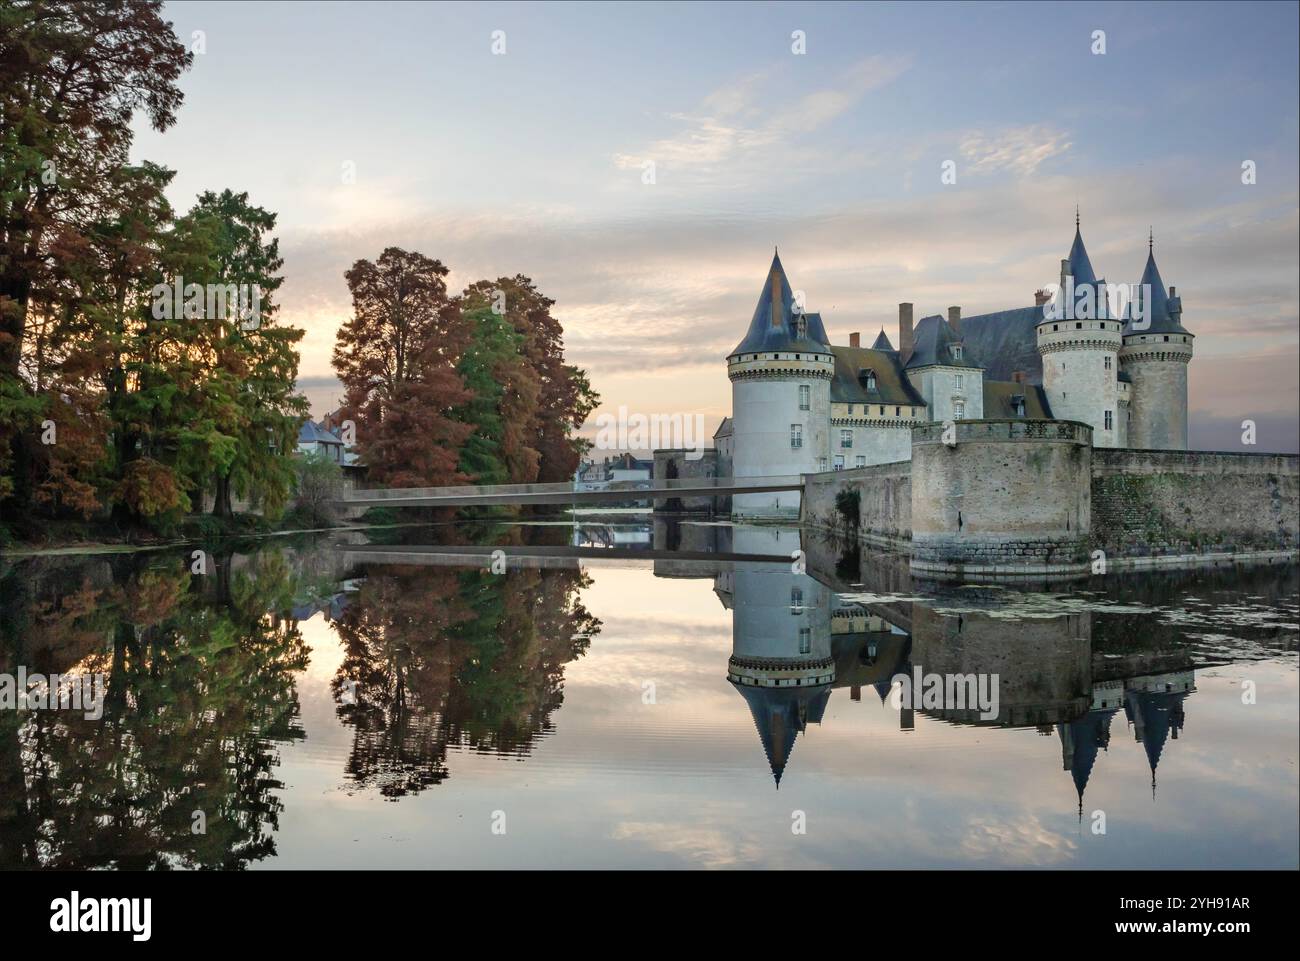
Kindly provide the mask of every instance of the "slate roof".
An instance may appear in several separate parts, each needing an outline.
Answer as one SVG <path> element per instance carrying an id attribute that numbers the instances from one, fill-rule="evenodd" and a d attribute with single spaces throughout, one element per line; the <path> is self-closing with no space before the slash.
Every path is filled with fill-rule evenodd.
<path id="1" fill-rule="evenodd" d="M 985 378 L 997 381 L 1010 381 L 1015 370 L 1024 371 L 1027 383 L 1038 384 L 1042 383 L 1042 359 L 1037 349 L 1036 326 L 1043 318 L 1042 306 L 1031 306 L 966 317 L 961 320 L 962 338 L 970 355 L 985 365 Z"/>
<path id="2" fill-rule="evenodd" d="M 713 436 L 714 439 L 722 437 L 732 436 L 734 432 L 734 423 L 732 417 L 724 417 L 718 427 Z"/>
<path id="3" fill-rule="evenodd" d="M 952 367 L 979 369 L 981 365 L 972 361 L 963 348 L 961 359 L 954 359 L 950 350 L 951 344 L 962 344 L 962 339 L 953 330 L 944 317 L 933 315 L 920 319 L 915 328 L 913 354 L 905 365 L 905 369 L 915 369 L 921 367 L 937 365 Z"/>
<path id="4" fill-rule="evenodd" d="M 298 436 L 298 443 L 303 444 L 312 442 L 342 446 L 343 442 L 339 437 L 325 430 L 308 419 L 300 428 Z"/>
<path id="5" fill-rule="evenodd" d="M 882 329 L 875 341 L 872 345 L 872 349 L 879 350 L 893 351 L 895 350 L 883 328 Z"/>
<path id="6" fill-rule="evenodd" d="M 793 294 L 779 257 L 775 254 L 746 335 L 729 356 L 749 352 L 795 351 L 830 354 L 830 345 L 819 313 L 804 313 L 804 336 L 799 336 L 798 315 L 795 310 Z"/>
<path id="7" fill-rule="evenodd" d="M 1181 307 L 1180 298 L 1169 298 L 1154 258 L 1153 251 L 1149 250 L 1149 254 L 1141 280 L 1140 285 L 1150 285 L 1151 292 L 1150 315 L 1150 327 L 1140 330 L 1133 329 L 1131 317 L 1126 317 L 1123 331 L 1123 335 L 1138 334 L 1191 334 L 1180 323 Z"/>
<path id="8" fill-rule="evenodd" d="M 1068 258 L 1070 274 L 1074 277 L 1074 284 L 1076 288 L 1085 284 L 1097 284 L 1097 279 L 1084 245 L 1078 225 L 1076 223 L 1076 234 Z"/>
<path id="9" fill-rule="evenodd" d="M 1051 409 L 1043 389 L 1040 385 L 999 381 L 992 381 L 985 379 L 983 383 L 983 416 L 987 419 L 1009 418 L 1040 419 L 1052 419 Z M 1024 415 L 1017 414 L 1014 402 L 1015 397 L 1024 397 Z"/>
<path id="10" fill-rule="evenodd" d="M 835 361 L 834 377 L 830 385 L 830 398 L 833 403 L 890 404 L 924 407 L 926 402 L 913 388 L 902 372 L 897 352 L 885 350 L 834 346 L 832 350 Z M 864 369 L 875 372 L 875 390 L 867 390 L 865 377 L 859 376 Z"/>
<path id="11" fill-rule="evenodd" d="M 771 769 L 777 788 L 794 745 L 797 734 L 806 730 L 806 722 L 821 723 L 831 690 L 828 685 L 787 688 L 775 688 L 733 683 L 747 702 Z"/>

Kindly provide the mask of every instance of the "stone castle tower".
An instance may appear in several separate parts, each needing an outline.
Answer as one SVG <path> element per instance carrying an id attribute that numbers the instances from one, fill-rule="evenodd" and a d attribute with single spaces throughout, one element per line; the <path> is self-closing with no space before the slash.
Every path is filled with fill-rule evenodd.
<path id="1" fill-rule="evenodd" d="M 734 448 L 733 474 L 738 478 L 784 476 L 828 470 L 830 419 L 830 385 L 835 369 L 834 357 L 820 315 L 803 311 L 803 304 L 797 304 L 778 255 L 775 254 L 746 335 L 728 357 L 728 375 L 732 385 Z M 733 515 L 740 517 L 797 517 L 801 495 L 797 492 L 736 495 L 733 499 Z"/>
<path id="2" fill-rule="evenodd" d="M 1036 327 L 1037 349 L 1042 358 L 1042 381 L 1054 418 L 1088 423 L 1093 429 L 1093 445 L 1097 447 L 1129 446 L 1127 435 L 1127 410 L 1121 408 L 1121 389 L 1119 353 L 1123 343 L 1122 322 L 1109 316 L 1104 280 L 1098 280 L 1086 252 L 1076 216 L 1076 232 L 1069 257 L 1061 266 L 1060 291 Z"/>
<path id="3" fill-rule="evenodd" d="M 1192 357 L 1194 336 L 1181 325 L 1181 303 L 1173 287 L 1167 293 L 1154 259 L 1153 242 L 1149 242 L 1149 253 L 1139 290 L 1151 290 L 1141 328 L 1130 318 L 1123 328 L 1123 345 L 1118 355 L 1122 368 L 1132 383 L 1133 404 L 1127 446 L 1140 449 L 1186 450 L 1188 445 L 1188 365 Z"/>

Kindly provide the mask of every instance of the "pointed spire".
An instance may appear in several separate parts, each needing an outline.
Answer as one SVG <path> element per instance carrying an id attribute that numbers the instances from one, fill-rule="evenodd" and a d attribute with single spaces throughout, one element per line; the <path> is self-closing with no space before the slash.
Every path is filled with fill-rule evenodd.
<path id="1" fill-rule="evenodd" d="M 1084 285 L 1097 284 L 1097 278 L 1095 274 L 1081 236 L 1078 213 L 1076 211 L 1076 232 L 1068 259 L 1068 270 L 1074 279 L 1074 285 L 1076 289 Z"/>
<path id="2" fill-rule="evenodd" d="M 1153 225 L 1149 227 L 1149 254 L 1153 253 Z"/>
<path id="3" fill-rule="evenodd" d="M 1080 209 L 1078 203 L 1076 203 L 1076 232 L 1078 232 L 1080 225 Z"/>

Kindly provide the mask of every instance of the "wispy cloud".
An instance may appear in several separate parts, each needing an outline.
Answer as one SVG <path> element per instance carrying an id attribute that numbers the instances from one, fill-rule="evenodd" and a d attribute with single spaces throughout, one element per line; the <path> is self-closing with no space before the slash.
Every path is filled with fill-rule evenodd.
<path id="1" fill-rule="evenodd" d="M 911 58 L 899 56 L 873 56 L 860 61 L 841 73 L 835 84 L 786 101 L 772 91 L 777 79 L 771 72 L 750 74 L 707 95 L 695 112 L 668 115 L 681 129 L 671 136 L 655 140 L 636 152 L 617 152 L 612 159 L 619 169 L 641 169 L 648 160 L 664 170 L 707 176 L 725 167 L 752 161 L 775 146 L 790 148 L 782 155 L 788 165 L 797 138 L 813 133 L 846 113 L 871 92 L 892 82 L 907 70 Z"/>
<path id="2" fill-rule="evenodd" d="M 1042 124 L 1009 128 L 990 133 L 972 132 L 966 135 L 959 145 L 960 153 L 965 162 L 964 172 L 979 175 L 1007 171 L 1019 176 L 1033 175 L 1043 163 L 1068 151 L 1072 145 L 1066 133 Z"/>

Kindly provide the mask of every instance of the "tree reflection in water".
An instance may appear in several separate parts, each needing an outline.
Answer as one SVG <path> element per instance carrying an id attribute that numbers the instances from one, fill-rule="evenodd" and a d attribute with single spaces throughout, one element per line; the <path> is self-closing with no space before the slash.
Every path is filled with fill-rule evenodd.
<path id="1" fill-rule="evenodd" d="M 105 673 L 107 685 L 103 717 L 94 721 L 75 711 L 5 711 L 0 718 L 0 868 L 22 867 L 155 869 L 176 867 L 238 869 L 273 854 L 281 802 L 277 797 L 278 743 L 302 736 L 292 673 L 305 668 L 309 654 L 296 627 L 270 613 L 291 604 L 295 577 L 283 554 L 268 550 L 252 556 L 215 556 L 208 577 L 193 577 L 184 564 L 150 567 L 135 559 L 27 563 L 0 578 L 5 617 L 0 622 L 0 671 Z M 205 830 L 197 832 L 195 812 L 202 812 Z"/>
<path id="2" fill-rule="evenodd" d="M 563 665 L 583 655 L 601 624 L 583 606 L 578 595 L 591 581 L 579 570 L 520 570 L 497 576 L 485 571 L 375 566 L 334 626 L 346 653 L 332 684 L 339 717 L 356 731 L 346 773 L 353 784 L 394 799 L 440 782 L 448 776 L 447 748 L 458 745 L 489 753 L 527 754 L 536 739 L 552 729 L 551 715 L 563 701 Z"/>

